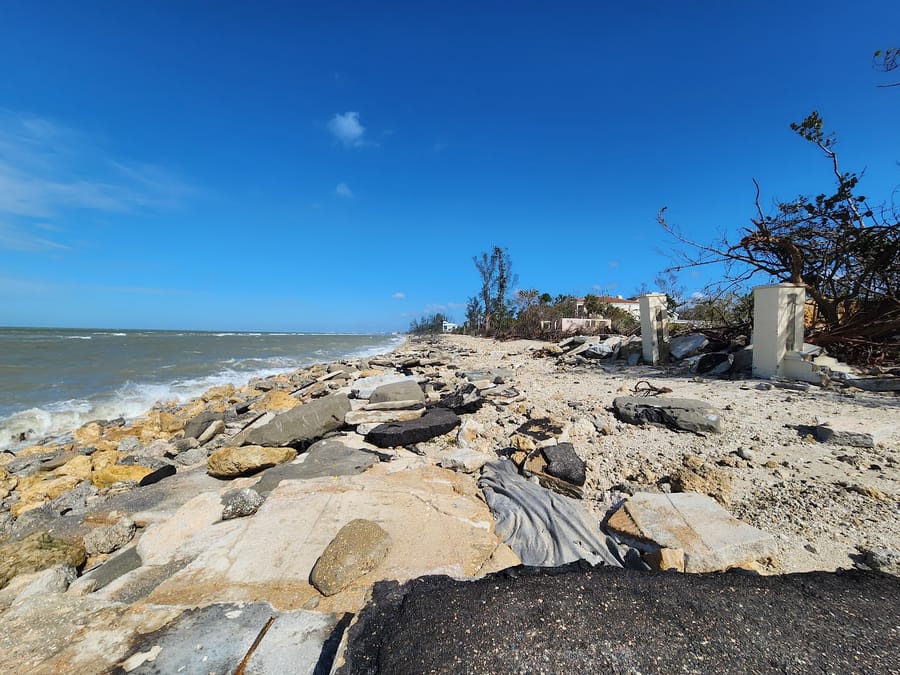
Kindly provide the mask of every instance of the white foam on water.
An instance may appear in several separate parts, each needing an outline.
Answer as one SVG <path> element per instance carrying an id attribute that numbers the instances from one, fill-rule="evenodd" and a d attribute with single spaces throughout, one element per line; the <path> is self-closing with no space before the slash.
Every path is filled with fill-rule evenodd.
<path id="1" fill-rule="evenodd" d="M 18 412 L 0 420 L 0 450 L 14 449 L 66 434 L 90 421 L 99 419 L 134 418 L 144 414 L 160 402 L 176 401 L 183 402 L 199 396 L 212 386 L 231 384 L 241 386 L 255 378 L 266 378 L 322 362 L 322 356 L 327 355 L 327 359 L 361 358 L 389 352 L 404 342 L 405 336 L 399 335 L 380 345 L 364 346 L 350 352 L 328 354 L 330 350 L 320 350 L 303 359 L 288 358 L 283 356 L 231 359 L 221 362 L 227 367 L 207 376 L 174 380 L 164 383 L 155 383 L 127 381 L 110 395 L 89 399 L 69 399 Z M 25 435 L 25 441 L 18 441 L 21 434 Z"/>

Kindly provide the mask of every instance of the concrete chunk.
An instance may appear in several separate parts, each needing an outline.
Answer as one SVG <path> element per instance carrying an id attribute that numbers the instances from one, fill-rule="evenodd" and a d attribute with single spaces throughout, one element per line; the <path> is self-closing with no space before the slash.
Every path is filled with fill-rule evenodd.
<path id="1" fill-rule="evenodd" d="M 900 430 L 900 425 L 895 424 L 875 426 L 865 420 L 857 418 L 843 416 L 829 420 L 822 424 L 817 425 L 815 429 L 815 436 L 819 442 L 866 448 L 873 448 L 878 444 L 883 442 L 893 433 Z"/>
<path id="2" fill-rule="evenodd" d="M 709 572 L 744 566 L 758 560 L 773 556 L 776 550 L 776 543 L 773 536 L 736 519 L 713 500 L 703 495 L 688 492 L 671 494 L 637 493 L 626 501 L 609 519 L 607 526 L 629 543 L 649 553 L 654 553 L 662 548 L 681 549 L 684 553 L 685 572 Z"/>

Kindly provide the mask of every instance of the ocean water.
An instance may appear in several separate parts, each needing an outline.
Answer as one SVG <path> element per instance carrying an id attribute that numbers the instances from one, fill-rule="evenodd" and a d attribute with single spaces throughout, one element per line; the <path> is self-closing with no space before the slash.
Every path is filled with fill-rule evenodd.
<path id="1" fill-rule="evenodd" d="M 255 377 L 262 377 L 347 357 L 362 357 L 388 352 L 402 342 L 403 336 L 388 335 L 109 330 L 87 329 L 0 328 L 0 450 L 23 444 L 17 440 L 23 432 L 27 437 L 25 443 L 73 430 L 89 420 L 131 417 L 144 413 L 158 401 L 196 397 L 211 386 L 228 383 L 240 385 Z"/>

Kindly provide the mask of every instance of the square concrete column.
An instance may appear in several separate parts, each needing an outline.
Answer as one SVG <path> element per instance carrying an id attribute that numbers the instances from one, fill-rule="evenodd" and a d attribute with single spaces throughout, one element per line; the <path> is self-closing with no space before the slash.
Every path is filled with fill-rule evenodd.
<path id="1" fill-rule="evenodd" d="M 639 303 L 641 322 L 642 348 L 644 362 L 649 364 L 668 363 L 668 335 L 667 328 L 668 320 L 666 295 L 657 293 L 640 295 Z"/>
<path id="2" fill-rule="evenodd" d="M 805 286 L 783 283 L 753 288 L 754 300 L 753 327 L 752 341 L 753 345 L 753 362 L 752 369 L 754 377 L 771 378 L 781 374 L 782 361 L 787 353 L 802 350 L 804 335 Z"/>

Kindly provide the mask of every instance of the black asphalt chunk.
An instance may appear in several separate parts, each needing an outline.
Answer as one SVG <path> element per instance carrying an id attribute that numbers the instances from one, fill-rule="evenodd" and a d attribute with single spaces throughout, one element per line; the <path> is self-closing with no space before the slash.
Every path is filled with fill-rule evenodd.
<path id="1" fill-rule="evenodd" d="M 422 577 L 402 585 L 392 581 L 376 584 L 373 596 L 350 631 L 342 674 L 407 673 L 627 673 L 712 672 L 797 673 L 900 672 L 900 579 L 880 573 L 859 571 L 762 576 L 739 572 L 689 575 L 670 572 L 642 572 L 576 563 L 561 568 L 514 568 L 473 581 L 459 581 L 443 576 Z"/>

